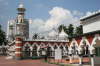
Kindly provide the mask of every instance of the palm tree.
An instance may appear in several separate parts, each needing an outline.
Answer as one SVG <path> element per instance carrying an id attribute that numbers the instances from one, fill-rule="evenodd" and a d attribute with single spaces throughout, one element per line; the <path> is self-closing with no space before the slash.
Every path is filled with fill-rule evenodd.
<path id="1" fill-rule="evenodd" d="M 82 35 L 83 33 L 83 26 L 81 25 L 75 28 L 77 29 L 75 30 L 75 32 L 76 30 L 75 35 Z"/>

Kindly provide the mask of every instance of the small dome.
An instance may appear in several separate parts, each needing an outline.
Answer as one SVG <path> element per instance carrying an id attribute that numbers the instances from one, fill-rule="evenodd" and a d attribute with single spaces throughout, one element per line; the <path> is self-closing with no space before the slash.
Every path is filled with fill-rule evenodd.
<path id="1" fill-rule="evenodd" d="M 53 31 L 49 33 L 49 36 L 53 36 L 51 37 L 57 36 L 57 32 L 53 30 Z"/>
<path id="2" fill-rule="evenodd" d="M 64 32 L 64 29 L 62 29 L 59 35 L 59 39 L 65 39 L 69 36 Z"/>
<path id="3" fill-rule="evenodd" d="M 24 5 L 23 4 L 19 4 L 19 8 L 24 8 Z"/>
<path id="4" fill-rule="evenodd" d="M 52 31 L 48 34 L 48 39 L 55 40 L 57 39 L 58 33 L 54 30 Z"/>
<path id="5" fill-rule="evenodd" d="M 8 23 L 10 24 L 8 25 L 14 25 L 15 23 L 15 21 L 14 20 L 10 20 Z"/>

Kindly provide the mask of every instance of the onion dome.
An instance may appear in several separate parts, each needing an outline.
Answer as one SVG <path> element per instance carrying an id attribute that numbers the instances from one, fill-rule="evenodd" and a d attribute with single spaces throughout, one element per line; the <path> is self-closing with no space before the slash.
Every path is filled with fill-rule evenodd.
<path id="1" fill-rule="evenodd" d="M 56 36 L 57 34 L 57 32 L 53 30 L 53 31 L 49 33 L 49 36 Z"/>
<path id="2" fill-rule="evenodd" d="M 58 33 L 54 30 L 48 34 L 48 38 L 51 39 L 57 39 Z"/>
<path id="3" fill-rule="evenodd" d="M 14 25 L 15 23 L 15 21 L 13 20 L 11 20 L 9 21 L 8 22 L 9 25 Z"/>
<path id="4" fill-rule="evenodd" d="M 65 33 L 63 27 L 59 35 L 59 39 L 62 39 L 63 40 L 68 38 L 68 34 Z"/>
<path id="5" fill-rule="evenodd" d="M 21 5 L 20 3 L 18 8 L 24 8 L 24 6 L 21 2 Z"/>
<path id="6" fill-rule="evenodd" d="M 27 9 L 25 9 L 23 4 L 21 3 L 20 3 L 17 9 L 19 12 L 23 12 Z"/>

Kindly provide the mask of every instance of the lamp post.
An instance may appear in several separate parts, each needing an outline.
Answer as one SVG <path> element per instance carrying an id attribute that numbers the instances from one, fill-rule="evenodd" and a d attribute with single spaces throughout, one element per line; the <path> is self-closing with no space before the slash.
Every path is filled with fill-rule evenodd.
<path id="1" fill-rule="evenodd" d="M 96 48 L 92 47 L 90 49 L 90 54 L 91 62 L 91 66 L 94 66 L 94 61 L 95 49 Z"/>

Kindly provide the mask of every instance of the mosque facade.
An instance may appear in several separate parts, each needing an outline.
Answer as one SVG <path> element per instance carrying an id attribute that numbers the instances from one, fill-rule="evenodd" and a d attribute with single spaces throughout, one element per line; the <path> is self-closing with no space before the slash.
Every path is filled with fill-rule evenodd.
<path id="1" fill-rule="evenodd" d="M 10 45 L 8 49 L 9 50 L 8 54 L 14 58 L 17 59 L 29 58 L 30 57 L 38 56 L 38 57 L 43 55 L 43 54 L 47 53 L 49 57 L 54 58 L 55 58 L 55 51 L 56 49 L 60 49 L 61 50 L 61 54 L 62 58 L 60 59 L 63 59 L 68 58 L 70 63 L 73 63 L 70 61 L 74 59 L 72 57 L 78 58 L 78 59 L 91 56 L 92 57 L 96 56 L 96 58 L 100 58 L 100 30 L 98 25 L 100 25 L 100 12 L 97 12 L 89 16 L 87 16 L 81 19 L 80 20 L 83 25 L 83 30 L 84 34 L 82 35 L 76 36 L 69 38 L 67 34 L 65 33 L 63 29 L 62 30 L 58 35 L 58 33 L 54 33 L 54 35 L 50 37 L 56 36 L 56 38 L 54 39 L 43 39 L 31 40 L 27 40 L 29 37 L 29 22 L 28 20 L 24 18 L 24 13 L 26 9 L 24 8 L 23 4 L 20 4 L 17 10 L 18 10 L 18 15 L 16 19 L 9 22 L 8 23 L 8 32 L 7 36 L 8 40 L 9 40 L 13 41 L 9 44 L 7 45 Z"/>

